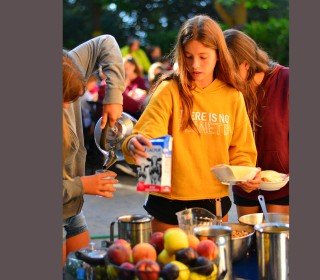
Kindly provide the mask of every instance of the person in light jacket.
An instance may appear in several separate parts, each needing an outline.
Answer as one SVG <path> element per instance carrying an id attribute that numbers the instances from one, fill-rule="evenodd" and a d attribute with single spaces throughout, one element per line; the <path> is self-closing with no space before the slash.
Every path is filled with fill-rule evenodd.
<path id="1" fill-rule="evenodd" d="M 124 78 L 124 71 L 121 53 L 118 44 L 112 35 L 102 35 L 87 41 L 73 49 L 69 51 L 63 51 L 63 137 L 63 233 L 65 241 L 63 245 L 63 262 L 68 253 L 87 246 L 90 238 L 85 219 L 82 210 L 84 194 L 97 195 L 107 198 L 111 198 L 115 190 L 114 184 L 118 182 L 115 178 L 117 174 L 110 172 L 88 176 L 85 176 L 85 171 L 86 151 L 84 142 L 80 102 L 79 98 L 75 98 L 74 95 L 82 95 L 85 89 L 86 80 L 101 67 L 106 76 L 107 87 L 103 103 L 103 120 L 101 125 L 102 129 L 108 122 L 111 127 L 114 126 L 116 120 L 121 116 L 122 110 L 122 93 L 125 87 Z M 68 98 L 71 94 L 74 98 Z M 106 175 L 109 179 L 105 179 Z"/>

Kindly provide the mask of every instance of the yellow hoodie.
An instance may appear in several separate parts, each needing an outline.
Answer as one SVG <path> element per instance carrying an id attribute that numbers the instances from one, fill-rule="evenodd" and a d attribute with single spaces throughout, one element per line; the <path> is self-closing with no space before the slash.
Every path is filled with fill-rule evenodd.
<path id="1" fill-rule="evenodd" d="M 168 134 L 173 137 L 172 161 L 172 193 L 152 193 L 169 199 L 188 200 L 211 199 L 228 195 L 228 186 L 221 184 L 210 171 L 211 167 L 220 164 L 255 166 L 257 154 L 252 131 L 241 92 L 216 79 L 210 85 L 203 89 L 196 87 L 192 92 L 194 99 L 192 118 L 200 134 L 189 128 L 184 131 L 180 130 L 181 111 L 180 100 L 177 83 L 173 80 L 162 82 L 153 95 L 147 107 L 134 127 L 133 134 L 142 134 L 148 138 L 155 138 Z M 127 143 L 134 135 L 130 135 L 124 142 L 122 148 L 126 161 L 130 163 L 134 163 L 127 148 Z"/>

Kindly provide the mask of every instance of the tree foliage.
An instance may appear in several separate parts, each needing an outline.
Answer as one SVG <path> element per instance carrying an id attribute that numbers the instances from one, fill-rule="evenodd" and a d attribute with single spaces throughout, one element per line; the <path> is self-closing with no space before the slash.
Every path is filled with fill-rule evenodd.
<path id="1" fill-rule="evenodd" d="M 219 22 L 224 28 L 235 27 L 250 31 L 254 39 L 263 39 L 263 44 L 272 48 L 272 42 L 275 41 L 275 30 L 279 30 L 280 26 L 287 29 L 281 31 L 281 43 L 289 41 L 288 36 L 284 38 L 288 32 L 288 24 L 282 23 L 288 19 L 288 0 L 198 0 L 194 1 L 176 0 L 141 0 L 137 1 L 127 0 L 64 0 L 63 3 L 63 39 L 64 47 L 71 48 L 80 43 L 94 36 L 104 33 L 113 35 L 117 40 L 120 46 L 125 45 L 128 37 L 133 35 L 140 38 L 143 46 L 150 44 L 160 46 L 165 54 L 169 53 L 174 43 L 178 30 L 183 22 L 187 19 L 197 14 L 207 14 Z M 274 57 L 277 61 L 287 64 L 288 62 L 283 61 L 285 55 L 279 54 L 282 58 Z M 276 54 L 281 48 L 277 45 L 272 52 Z M 260 32 L 270 32 L 271 36 L 260 34 Z"/>

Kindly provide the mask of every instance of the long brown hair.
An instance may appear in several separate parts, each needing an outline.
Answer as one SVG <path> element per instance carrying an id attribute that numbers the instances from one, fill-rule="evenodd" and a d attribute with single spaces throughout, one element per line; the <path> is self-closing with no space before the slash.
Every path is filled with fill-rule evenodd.
<path id="1" fill-rule="evenodd" d="M 85 82 L 83 77 L 80 71 L 77 67 L 72 61 L 72 60 L 65 55 L 62 58 L 62 66 L 63 78 L 62 76 L 63 84 L 63 102 L 68 102 L 70 103 L 76 101 L 84 92 L 85 86 Z M 62 118 L 62 127 L 63 147 L 62 151 L 63 157 L 63 163 L 64 163 L 69 150 L 71 145 L 70 134 L 69 128 L 66 120 L 63 113 Z M 67 178 L 70 179 L 66 172 L 64 167 L 63 169 L 63 178 Z"/>
<path id="2" fill-rule="evenodd" d="M 214 70 L 214 77 L 236 88 L 237 88 L 237 75 L 235 74 L 233 62 L 225 41 L 222 30 L 218 23 L 208 16 L 204 15 L 197 15 L 184 23 L 179 31 L 175 47 L 172 52 L 173 59 L 178 65 L 177 73 L 173 73 L 162 77 L 153 89 L 163 80 L 172 78 L 178 82 L 179 92 L 181 99 L 182 113 L 181 130 L 184 130 L 188 127 L 192 127 L 196 132 L 197 130 L 192 120 L 193 98 L 191 91 L 195 87 L 192 77 L 187 69 L 186 58 L 184 53 L 184 49 L 187 43 L 193 40 L 195 40 L 207 47 L 216 50 L 218 58 L 218 60 Z"/>
<path id="3" fill-rule="evenodd" d="M 266 52 L 261 48 L 257 44 L 253 39 L 243 32 L 235 29 L 228 29 L 223 32 L 225 37 L 226 43 L 234 61 L 235 66 L 237 71 L 239 71 L 239 67 L 243 62 L 247 62 L 249 66 L 247 73 L 247 77 L 245 81 L 240 82 L 240 89 L 243 93 L 249 117 L 253 126 L 253 130 L 255 125 L 259 125 L 260 120 L 259 120 L 257 111 L 258 105 L 258 94 L 263 92 L 259 91 L 259 88 L 255 82 L 254 79 L 255 74 L 262 72 L 267 75 L 272 72 L 276 63 L 272 61 Z"/>

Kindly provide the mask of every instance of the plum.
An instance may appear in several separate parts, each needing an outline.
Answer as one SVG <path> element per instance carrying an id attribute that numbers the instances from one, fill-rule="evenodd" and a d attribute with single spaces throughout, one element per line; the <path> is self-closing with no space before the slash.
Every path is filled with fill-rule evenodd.
<path id="1" fill-rule="evenodd" d="M 167 263 L 163 268 L 161 272 L 161 277 L 165 280 L 174 280 L 178 278 L 179 274 L 179 270 L 178 266 L 172 263 Z"/>
<path id="2" fill-rule="evenodd" d="M 176 260 L 181 262 L 187 265 L 188 265 L 195 259 L 199 256 L 199 255 L 196 250 L 190 247 L 186 248 L 179 250 L 175 253 L 175 258 Z"/>
<path id="3" fill-rule="evenodd" d="M 211 261 L 205 257 L 200 256 L 194 260 L 190 263 L 190 268 L 192 272 L 195 272 L 201 275 L 204 275 L 209 276 L 213 271 L 213 265 Z"/>

